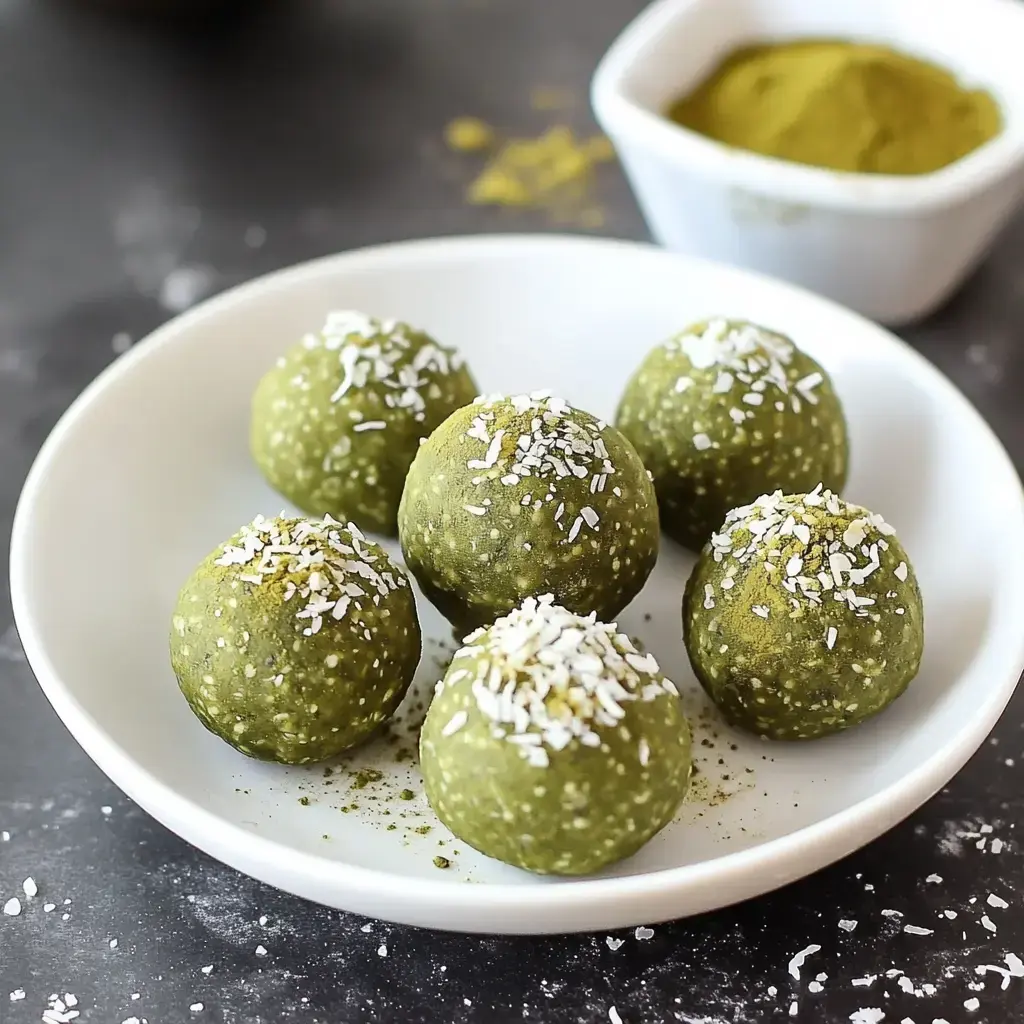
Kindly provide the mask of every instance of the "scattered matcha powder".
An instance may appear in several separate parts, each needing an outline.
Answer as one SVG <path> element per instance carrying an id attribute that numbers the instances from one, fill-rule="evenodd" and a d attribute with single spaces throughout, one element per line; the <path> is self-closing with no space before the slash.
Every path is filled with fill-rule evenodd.
<path id="1" fill-rule="evenodd" d="M 489 153 L 488 162 L 468 187 L 465 197 L 470 204 L 545 210 L 558 222 L 576 222 L 582 227 L 598 228 L 604 224 L 604 210 L 589 199 L 597 166 L 614 160 L 614 148 L 605 136 L 578 137 L 567 125 L 554 125 L 536 138 L 508 138 L 501 141 L 493 128 L 476 118 L 461 117 L 450 122 L 445 131 L 446 144 L 454 151 L 464 153 Z M 538 94 L 534 101 L 538 109 L 553 109 L 552 96 Z"/>

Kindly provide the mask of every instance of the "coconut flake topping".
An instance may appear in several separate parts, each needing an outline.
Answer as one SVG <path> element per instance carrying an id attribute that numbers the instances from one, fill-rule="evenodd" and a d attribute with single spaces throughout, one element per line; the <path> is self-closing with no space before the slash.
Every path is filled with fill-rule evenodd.
<path id="1" fill-rule="evenodd" d="M 381 556 L 374 553 L 355 523 L 343 525 L 326 515 L 323 521 L 280 517 L 273 520 L 259 516 L 241 530 L 236 544 L 226 544 L 213 564 L 224 567 L 237 566 L 241 570 L 235 575 L 239 581 L 259 586 L 266 580 L 288 575 L 283 596 L 286 602 L 298 596 L 296 617 L 306 637 L 319 632 L 326 616 L 341 621 L 353 604 L 359 609 L 362 600 L 371 600 L 376 605 L 391 592 L 407 585 L 406 577 L 386 561 L 378 566 Z"/>
<path id="2" fill-rule="evenodd" d="M 784 496 L 781 491 L 759 497 L 754 503 L 731 510 L 721 532 L 712 535 L 711 546 L 715 562 L 728 562 L 721 588 L 730 590 L 741 567 L 759 561 L 770 581 L 784 590 L 795 608 L 802 602 L 818 606 L 829 599 L 844 603 L 857 617 L 869 617 L 877 600 L 860 589 L 881 568 L 880 555 L 889 549 L 887 538 L 894 534 L 893 528 L 879 515 L 841 500 L 837 495 L 819 485 L 807 495 Z M 837 639 L 830 629 L 825 642 L 830 649 Z M 901 582 L 907 578 L 895 571 Z M 890 590 L 888 596 L 898 596 Z"/>
<path id="3" fill-rule="evenodd" d="M 480 396 L 473 403 L 478 409 L 465 436 L 478 444 L 478 450 L 467 462 L 467 468 L 477 473 L 473 483 L 483 484 L 489 471 L 496 470 L 500 484 L 511 487 L 525 482 L 531 489 L 519 503 L 538 512 L 547 503 L 552 504 L 554 520 L 573 542 L 584 527 L 595 533 L 600 531 L 600 516 L 591 506 L 581 507 L 576 516 L 564 516 L 565 504 L 556 501 L 559 481 L 565 479 L 589 479 L 589 492 L 596 495 L 604 491 L 610 478 L 616 473 L 603 437 L 606 424 L 574 409 L 569 403 L 546 390 L 507 398 L 501 395 Z M 509 406 L 520 419 L 511 435 L 508 426 L 497 428 L 498 406 Z M 474 514 L 482 514 L 467 507 Z"/>
<path id="4" fill-rule="evenodd" d="M 686 356 L 695 370 L 708 370 L 717 367 L 718 371 L 712 390 L 720 394 L 730 393 L 736 385 L 742 390 L 741 401 L 749 405 L 761 405 L 764 400 L 763 394 L 770 386 L 788 398 L 789 407 L 795 413 L 800 413 L 803 401 L 817 405 L 818 397 L 814 391 L 825 381 L 821 373 L 813 372 L 795 382 L 790 381 L 787 371 L 796 353 L 795 345 L 784 336 L 750 323 L 732 322 L 719 318 L 708 322 L 701 333 L 686 332 L 672 339 L 666 346 L 671 350 L 679 350 Z M 675 391 L 681 391 L 693 381 L 683 376 L 675 385 Z M 739 412 L 740 421 L 745 415 Z"/>
<path id="5" fill-rule="evenodd" d="M 424 391 L 431 383 L 430 374 L 445 376 L 463 366 L 458 351 L 444 348 L 418 334 L 409 325 L 393 320 L 380 320 L 356 311 L 335 311 L 329 313 L 321 333 L 307 335 L 303 342 L 307 348 L 323 347 L 330 351 L 337 351 L 343 374 L 342 382 L 331 396 L 332 402 L 337 402 L 352 389 L 359 389 L 371 383 L 386 390 L 384 402 L 390 408 L 411 410 L 415 419 L 422 420 L 425 408 Z M 366 425 L 355 429 L 372 429 Z"/>
<path id="6" fill-rule="evenodd" d="M 518 609 L 466 637 L 466 646 L 456 653 L 449 679 L 466 670 L 465 661 L 474 660 L 472 694 L 479 711 L 495 724 L 496 734 L 519 746 L 522 756 L 539 768 L 549 764 L 549 752 L 562 750 L 575 739 L 584 746 L 599 747 L 602 741 L 597 728 L 614 728 L 624 716 L 623 705 L 631 701 L 649 702 L 664 696 L 679 697 L 674 684 L 661 676 L 655 657 L 640 653 L 626 635 L 616 632 L 616 625 L 597 622 L 594 612 L 583 618 L 554 603 L 551 594 L 538 598 L 528 597 Z M 638 745 L 638 758 L 645 766 L 652 755 L 648 744 Z M 447 727 L 455 732 L 454 718 Z"/>

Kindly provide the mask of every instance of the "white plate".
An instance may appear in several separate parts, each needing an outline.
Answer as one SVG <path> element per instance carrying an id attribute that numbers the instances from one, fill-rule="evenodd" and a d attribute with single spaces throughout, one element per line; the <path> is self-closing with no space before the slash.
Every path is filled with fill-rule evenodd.
<path id="1" fill-rule="evenodd" d="M 939 789 L 978 747 L 1010 697 L 1024 662 L 1024 502 L 1016 474 L 996 439 L 970 405 L 933 367 L 887 332 L 829 303 L 765 278 L 632 244 L 551 237 L 488 237 L 409 243 L 340 255 L 272 275 L 224 294 L 163 327 L 104 372 L 56 426 L 29 475 L 14 523 L 10 579 L 17 626 L 40 684 L 72 734 L 125 792 L 172 830 L 216 857 L 275 886 L 335 907 L 406 923 L 480 932 L 534 933 L 611 928 L 694 914 L 770 890 L 843 856 L 891 827 Z M 905 695 L 881 717 L 842 736 L 803 745 L 775 745 L 721 727 L 697 693 L 680 637 L 680 598 L 691 559 L 669 543 L 648 586 L 620 621 L 644 638 L 670 676 L 689 690 L 704 778 L 675 822 L 634 858 L 597 878 L 544 881 L 489 861 L 453 841 L 431 817 L 413 769 L 396 765 L 382 744 L 357 755 L 354 764 L 379 766 L 386 776 L 362 791 L 326 786 L 320 769 L 287 769 L 250 762 L 204 731 L 181 699 L 167 660 L 168 621 L 177 589 L 196 561 L 257 512 L 276 513 L 283 503 L 263 483 L 246 452 L 249 398 L 257 380 L 283 348 L 339 306 L 404 318 L 463 348 L 482 390 L 514 392 L 548 386 L 584 408 L 610 416 L 627 376 L 649 348 L 694 319 L 720 314 L 750 318 L 789 333 L 828 368 L 846 405 L 852 433 L 853 472 L 846 496 L 886 515 L 914 560 L 926 601 L 927 641 L 923 671 Z M 428 686 L 438 673 L 436 642 L 451 638 L 439 616 L 420 600 L 427 645 L 419 682 Z M 406 786 L 417 793 L 412 801 L 374 799 Z M 446 872 L 433 865 L 438 852 L 454 861 Z M 358 810 L 339 813 L 354 797 Z"/>

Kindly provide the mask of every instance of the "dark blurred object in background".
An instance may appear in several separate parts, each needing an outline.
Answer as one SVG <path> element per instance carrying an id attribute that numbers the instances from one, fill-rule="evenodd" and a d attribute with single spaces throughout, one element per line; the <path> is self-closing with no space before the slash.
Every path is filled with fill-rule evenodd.
<path id="1" fill-rule="evenodd" d="M 187 21 L 222 20 L 263 10 L 278 0 L 57 0 L 63 6 L 87 10 L 91 9 L 99 12 L 152 21 Z"/>

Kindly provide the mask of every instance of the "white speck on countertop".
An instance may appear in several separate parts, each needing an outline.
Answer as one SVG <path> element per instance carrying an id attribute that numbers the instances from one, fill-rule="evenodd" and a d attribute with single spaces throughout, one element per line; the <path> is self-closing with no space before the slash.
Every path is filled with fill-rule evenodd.
<path id="1" fill-rule="evenodd" d="M 255 950 L 255 954 L 261 957 L 266 956 L 268 952 L 266 948 L 261 944 L 256 946 Z"/>
<path id="2" fill-rule="evenodd" d="M 253 224 L 246 228 L 244 236 L 244 242 L 247 247 L 254 249 L 259 249 L 265 244 L 267 236 L 266 228 L 258 224 Z"/>
<path id="3" fill-rule="evenodd" d="M 105 816 L 111 816 L 113 809 L 110 805 L 104 805 L 100 807 L 101 814 Z"/>
<path id="4" fill-rule="evenodd" d="M 638 940 L 646 940 L 651 939 L 654 935 L 654 930 L 645 926 L 638 926 L 635 930 L 635 938 Z"/>
<path id="5" fill-rule="evenodd" d="M 214 968 L 212 964 L 205 966 L 201 968 L 201 972 L 205 975 L 211 974 Z"/>
<path id="6" fill-rule="evenodd" d="M 22 911 L 20 900 L 16 897 L 12 897 L 4 904 L 3 913 L 8 916 L 14 917 L 20 915 Z"/>
<path id="7" fill-rule="evenodd" d="M 198 1013 L 202 1012 L 204 1008 L 204 1004 L 201 1002 L 197 1002 L 190 1005 L 190 1011 L 194 1013 Z"/>
<path id="8" fill-rule="evenodd" d="M 608 948 L 612 951 L 616 951 L 624 944 L 624 940 L 622 939 L 611 936 L 607 936 L 605 940 Z"/>
<path id="9" fill-rule="evenodd" d="M 197 266 L 179 266 L 170 271 L 160 285 L 158 300 L 161 306 L 169 312 L 180 313 L 188 309 L 209 293 L 213 286 L 214 274 L 209 268 Z"/>
<path id="10" fill-rule="evenodd" d="M 838 927 L 843 930 L 849 932 L 853 932 L 856 928 L 858 923 L 856 920 L 840 919 L 838 923 Z"/>
<path id="11" fill-rule="evenodd" d="M 388 953 L 388 949 L 386 944 L 382 943 L 377 950 L 377 954 L 381 957 L 387 957 Z"/>
<path id="12" fill-rule="evenodd" d="M 987 898 L 987 903 L 990 907 L 998 909 L 1006 909 L 1010 904 L 1002 898 L 994 894 L 990 893 Z"/>
<path id="13" fill-rule="evenodd" d="M 885 1019 L 885 1015 L 884 1011 L 876 1007 L 870 1007 L 856 1010 L 850 1015 L 849 1020 L 854 1024 L 878 1024 Z"/>
<path id="14" fill-rule="evenodd" d="M 27 898 L 34 898 L 38 893 L 38 888 L 37 884 L 33 878 L 29 876 L 22 882 L 22 888 Z"/>
<path id="15" fill-rule="evenodd" d="M 25 989 L 19 988 L 10 992 L 9 996 L 10 1002 L 23 1001 L 26 997 Z"/>
<path id="16" fill-rule="evenodd" d="M 942 876 L 933 873 L 927 876 L 925 880 L 927 883 L 940 884 L 943 882 Z"/>
<path id="17" fill-rule="evenodd" d="M 821 946 L 817 944 L 812 944 L 795 954 L 789 962 L 788 967 L 789 974 L 796 980 L 800 980 L 800 967 L 804 964 L 807 957 L 820 951 Z"/>

